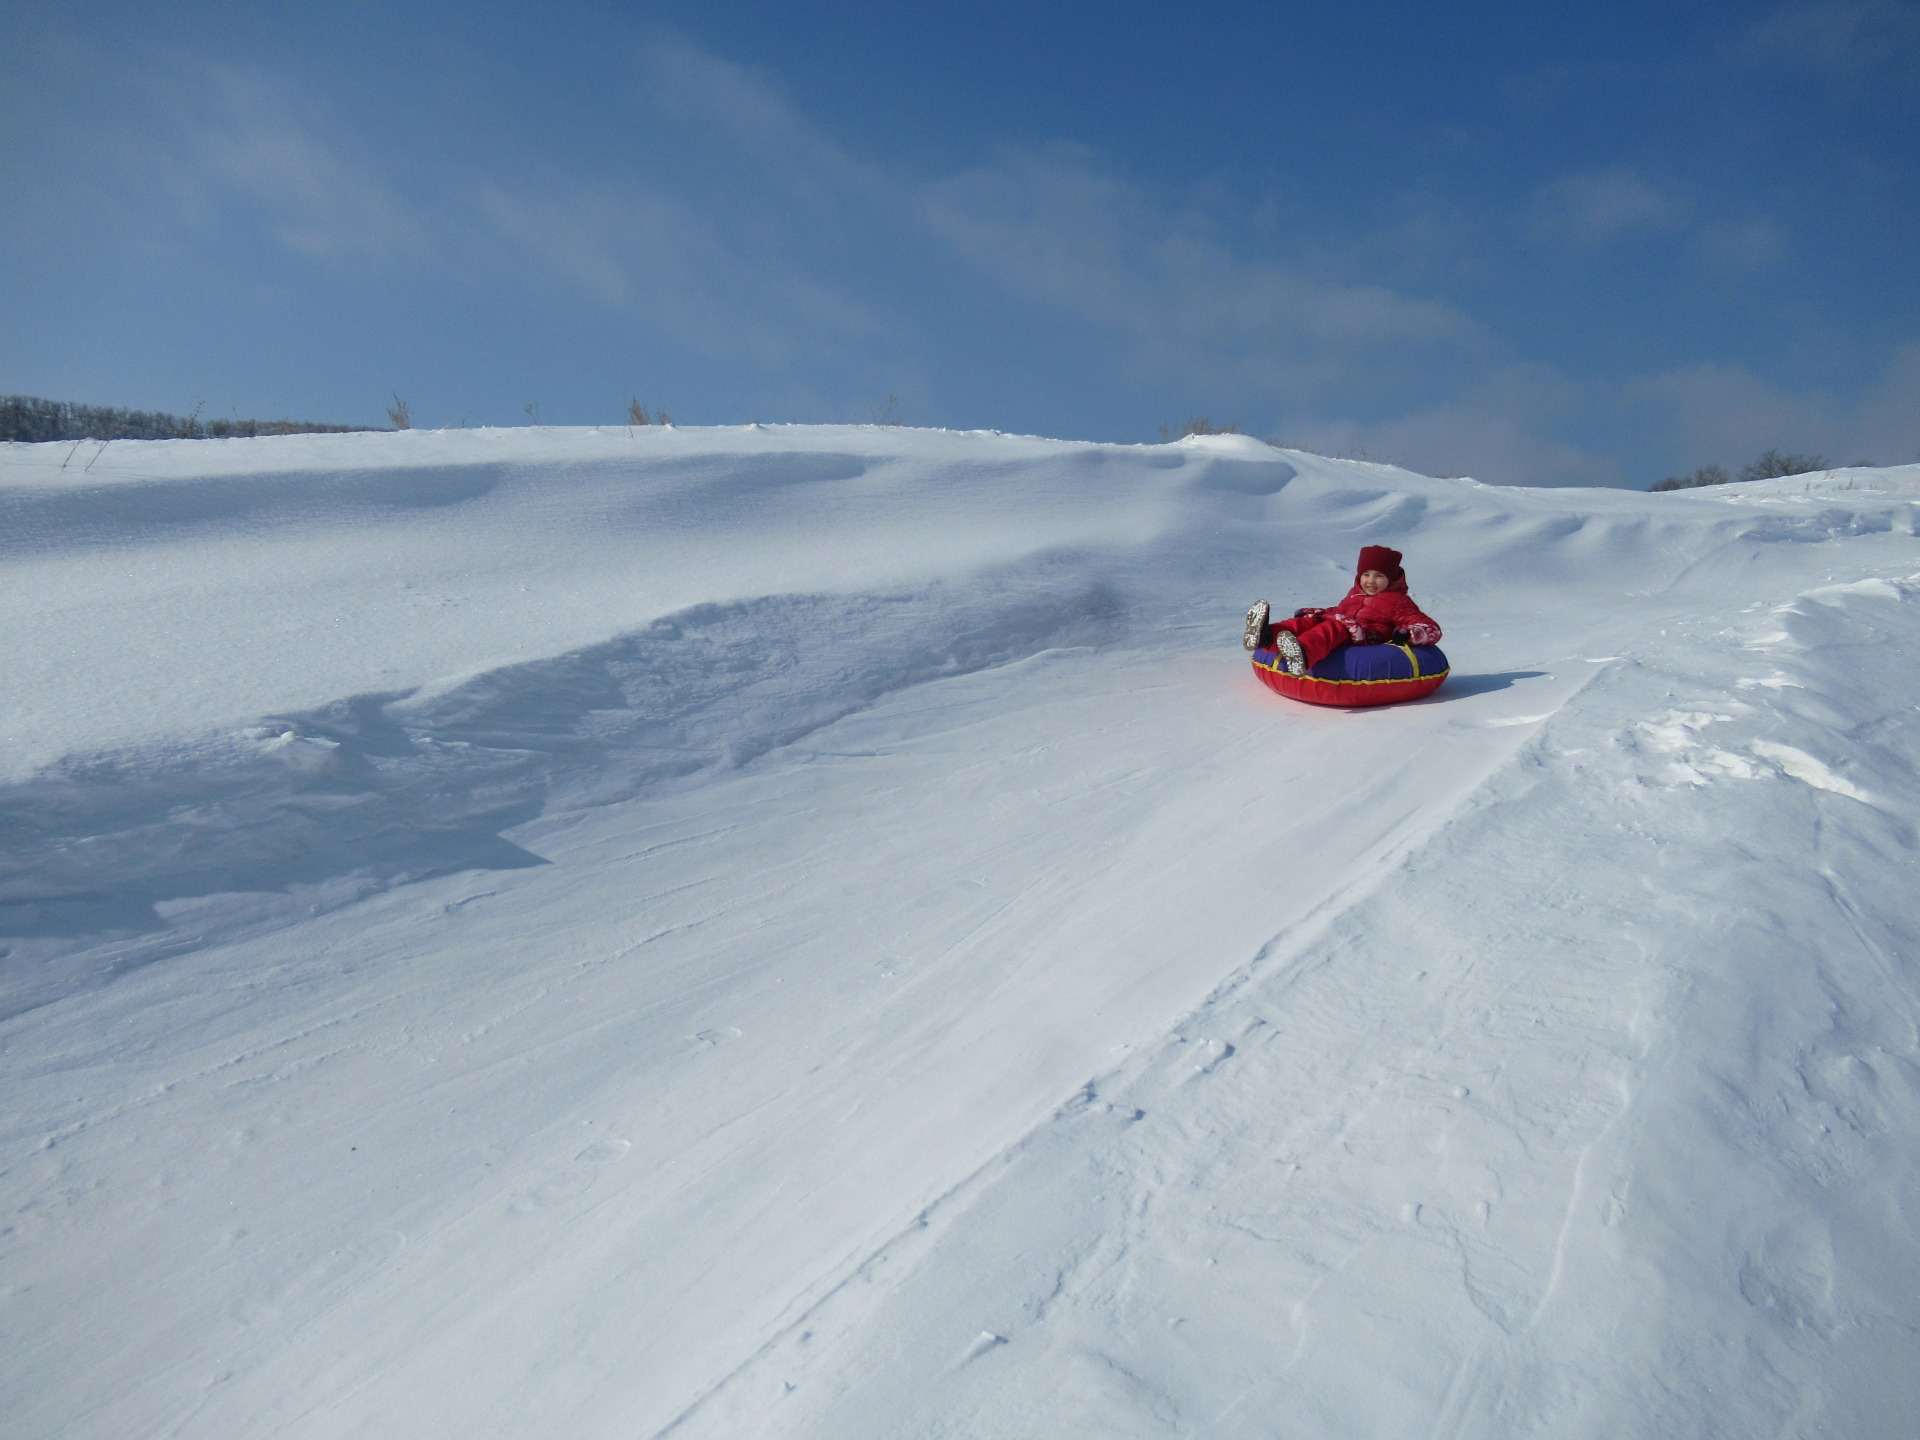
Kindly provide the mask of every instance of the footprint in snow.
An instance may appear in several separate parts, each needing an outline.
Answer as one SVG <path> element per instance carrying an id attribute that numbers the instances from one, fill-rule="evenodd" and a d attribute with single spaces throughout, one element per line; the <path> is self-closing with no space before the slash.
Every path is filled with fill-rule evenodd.
<path id="1" fill-rule="evenodd" d="M 1191 1079 L 1209 1074 L 1219 1065 L 1235 1053 L 1235 1047 L 1230 1043 L 1216 1038 L 1202 1043 L 1198 1048 Z"/>
<path id="2" fill-rule="evenodd" d="M 572 1163 L 553 1172 L 514 1199 L 507 1207 L 509 1215 L 526 1217 L 583 1195 L 596 1182 L 601 1167 L 626 1155 L 631 1150 L 631 1143 L 622 1139 L 608 1138 L 590 1144 L 576 1155 Z"/>
<path id="3" fill-rule="evenodd" d="M 621 1139 L 606 1139 L 592 1144 L 575 1157 L 577 1162 L 591 1164 L 603 1163 L 621 1158 L 631 1150 L 631 1143 Z"/>

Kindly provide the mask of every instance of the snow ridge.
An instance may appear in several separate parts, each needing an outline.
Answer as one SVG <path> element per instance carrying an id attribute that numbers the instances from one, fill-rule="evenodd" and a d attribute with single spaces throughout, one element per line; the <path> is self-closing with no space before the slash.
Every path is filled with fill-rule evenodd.
<path id="1" fill-rule="evenodd" d="M 198 927 L 190 941 L 162 920 L 161 909 L 225 894 L 287 895 L 275 916 L 355 902 L 392 885 L 463 871 L 511 869 L 545 863 L 503 834 L 545 813 L 629 800 L 660 784 L 748 764 L 903 689 L 1110 634 L 1123 608 L 1107 587 L 1021 575 L 973 595 L 770 596 L 750 604 L 696 606 L 615 641 L 411 693 L 356 696 L 307 713 L 273 716 L 224 740 L 68 762 L 0 792 L 0 927 L 24 940 L 151 937 L 123 947 L 102 981 L 214 933 Z M 78 977 L 50 964 L 57 947 L 38 945 L 39 984 L 11 991 L 6 1004 L 21 1009 L 70 992 Z"/>

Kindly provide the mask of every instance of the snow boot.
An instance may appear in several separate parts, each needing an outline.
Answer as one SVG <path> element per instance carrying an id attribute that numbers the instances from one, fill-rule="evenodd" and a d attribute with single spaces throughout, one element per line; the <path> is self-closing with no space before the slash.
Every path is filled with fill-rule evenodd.
<path id="1" fill-rule="evenodd" d="M 1281 630 L 1274 634 L 1274 644 L 1288 674 L 1295 677 L 1302 677 L 1307 674 L 1308 666 L 1304 652 L 1296 636 L 1289 631 Z"/>
<path id="2" fill-rule="evenodd" d="M 1252 652 L 1262 647 L 1270 611 L 1269 601 L 1259 600 L 1247 611 L 1243 641 L 1243 649 Z"/>

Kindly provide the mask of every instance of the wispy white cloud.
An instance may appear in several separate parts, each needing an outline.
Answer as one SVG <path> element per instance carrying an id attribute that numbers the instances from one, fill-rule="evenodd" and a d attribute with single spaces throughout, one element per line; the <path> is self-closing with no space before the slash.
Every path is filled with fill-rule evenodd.
<path id="1" fill-rule="evenodd" d="M 718 57 L 681 36 L 668 31 L 638 52 L 638 97 L 642 105 L 697 131 L 705 142 L 723 141 L 736 160 L 745 159 L 787 204 L 807 200 L 833 216 L 843 216 L 850 204 L 865 209 L 886 198 L 893 186 L 883 171 L 854 157 L 801 114 L 773 75 Z"/>
<path id="2" fill-rule="evenodd" d="M 1782 5 L 1751 26 L 1743 35 L 1743 47 L 1749 59 L 1795 67 L 1810 67 L 1832 73 L 1859 72 L 1920 63 L 1920 5 L 1900 0 L 1833 0 L 1829 3 L 1801 3 Z"/>
<path id="3" fill-rule="evenodd" d="M 742 358 L 769 369 L 885 332 L 886 322 L 849 290 L 836 287 L 792 252 L 767 213 L 790 204 L 794 186 L 826 187 L 842 197 L 874 182 L 807 128 L 768 87 L 748 72 L 674 41 L 647 52 L 642 70 L 649 94 L 710 131 L 717 127 L 757 153 L 788 182 L 757 186 L 762 223 L 728 225 L 709 208 L 637 173 L 572 173 L 525 163 L 428 175 L 409 186 L 351 124 L 280 75 L 178 58 L 164 81 L 166 128 L 142 147 L 179 197 L 211 227 L 226 224 L 236 204 L 281 245 L 317 260 L 428 264 L 480 284 L 496 283 L 503 272 L 519 284 L 558 283 L 611 310 L 629 314 L 702 354 Z"/>
<path id="4" fill-rule="evenodd" d="M 1628 387 L 1628 399 L 1651 403 L 1664 417 L 1682 455 L 1699 457 L 1699 463 L 1737 461 L 1768 447 L 1826 450 L 1832 439 L 1835 405 L 1828 395 L 1792 393 L 1737 366 L 1703 365 L 1634 380 Z"/>
<path id="5" fill-rule="evenodd" d="M 1619 165 L 1560 177 L 1537 189 L 1530 205 L 1529 232 L 1534 238 L 1555 241 L 1582 248 L 1598 247 L 1630 235 L 1676 229 L 1685 220 L 1685 208 L 1678 199 L 1644 178 L 1630 166 Z"/>
<path id="6" fill-rule="evenodd" d="M 1920 342 L 1910 342 L 1891 353 L 1878 379 L 1851 403 L 1819 390 L 1793 391 L 1736 366 L 1704 365 L 1642 378 L 1629 384 L 1626 397 L 1655 409 L 1671 432 L 1676 452 L 1685 457 L 1681 467 L 1712 462 L 1735 467 L 1770 447 L 1821 455 L 1835 464 L 1869 460 L 1884 464 L 1907 463 L 1920 457 Z"/>
<path id="7" fill-rule="evenodd" d="M 822 347 L 885 336 L 888 322 L 848 293 L 819 280 L 781 255 L 739 253 L 711 219 L 679 198 L 637 180 L 599 181 L 548 175 L 537 179 L 487 180 L 478 187 L 477 204 L 492 236 L 549 276 L 578 288 L 603 305 L 642 319 L 695 350 L 711 356 L 740 357 L 773 370 L 793 364 Z"/>
<path id="8" fill-rule="evenodd" d="M 1629 165 L 1615 165 L 1560 177 L 1535 189 L 1528 206 L 1526 229 L 1529 239 L 1561 245 L 1576 251 L 1593 251 L 1626 240 L 1661 235 L 1690 239 L 1698 259 L 1712 269 L 1752 273 L 1767 269 L 1785 257 L 1786 240 L 1772 220 L 1701 216 L 1696 205 L 1673 190 L 1654 184 Z"/>
<path id="9" fill-rule="evenodd" d="M 1844 439 L 1851 442 L 1850 448 L 1886 464 L 1920 462 L 1920 339 L 1901 346 L 1893 353 L 1876 382 L 1868 388 L 1851 412 L 1852 430 Z"/>
<path id="10" fill-rule="evenodd" d="M 1125 346 L 1134 372 L 1297 395 L 1365 381 L 1360 371 L 1479 346 L 1485 337 L 1469 316 L 1446 304 L 1305 272 L 1277 260 L 1239 257 L 1188 217 L 1160 208 L 1142 190 L 1102 170 L 1091 152 L 1073 145 L 1008 152 L 996 162 L 920 187 L 916 210 L 927 229 L 961 261 L 1008 292 L 1097 326 Z"/>
<path id="11" fill-rule="evenodd" d="M 214 191 L 243 198 L 257 208 L 272 234 L 287 247 L 323 260 L 347 255 L 418 256 L 428 250 L 429 236 L 391 174 L 386 174 L 374 154 L 357 146 L 350 129 L 293 86 L 272 73 L 242 70 L 197 58 L 175 61 L 161 81 L 175 125 L 170 133 L 145 140 L 157 150 L 153 163 L 191 203 Z"/>
<path id="12" fill-rule="evenodd" d="M 1786 240 L 1777 226 L 1767 219 L 1742 221 L 1711 221 L 1700 228 L 1696 237 L 1701 259 L 1711 268 L 1751 274 L 1768 269 L 1783 259 L 1787 252 Z"/>
<path id="13" fill-rule="evenodd" d="M 1341 456 L 1379 460 L 1433 474 L 1469 476 L 1490 483 L 1550 486 L 1619 485 L 1625 480 L 1617 461 L 1553 437 L 1554 424 L 1592 400 L 1582 388 L 1546 366 L 1508 365 L 1442 400 L 1378 421 L 1296 419 L 1285 424 L 1278 438 L 1285 444 Z"/>
<path id="14" fill-rule="evenodd" d="M 1415 369 L 1437 354 L 1457 356 L 1485 347 L 1487 337 L 1467 315 L 1442 303 L 1232 252 L 1191 208 L 1176 210 L 1102 167 L 1093 151 L 1065 144 L 1015 150 L 958 174 L 930 177 L 891 172 L 849 153 L 796 110 L 773 79 L 670 36 L 641 53 L 637 91 L 641 112 L 672 127 L 672 143 L 704 148 L 713 164 L 646 179 L 632 173 L 539 182 L 490 177 L 480 191 L 486 223 L 555 275 L 607 303 L 651 315 L 685 334 L 705 330 L 704 349 L 726 346 L 776 366 L 829 342 L 902 341 L 917 322 L 863 287 L 859 251 L 903 253 L 931 274 L 957 270 L 984 284 L 1010 312 L 1052 311 L 1064 325 L 1094 327 L 1104 357 L 1135 381 L 1293 398 L 1411 382 Z"/>

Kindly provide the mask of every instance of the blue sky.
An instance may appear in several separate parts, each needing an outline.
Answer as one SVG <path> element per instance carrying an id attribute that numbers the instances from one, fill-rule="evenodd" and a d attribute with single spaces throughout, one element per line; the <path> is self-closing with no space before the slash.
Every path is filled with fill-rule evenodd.
<path id="1" fill-rule="evenodd" d="M 1920 3 L 1331 5 L 610 3 L 492 4 L 454 5 L 9 5 L 0 11 L 0 391 L 226 416 L 379 422 L 396 391 L 426 425 L 618 421 L 632 395 L 686 423 L 868 420 L 886 405 L 904 422 L 1142 442 L 1196 414 L 1290 443 L 1504 482 L 1642 484 L 1713 461 L 1736 467 L 1768 445 L 1891 464 L 1920 455 Z"/>

